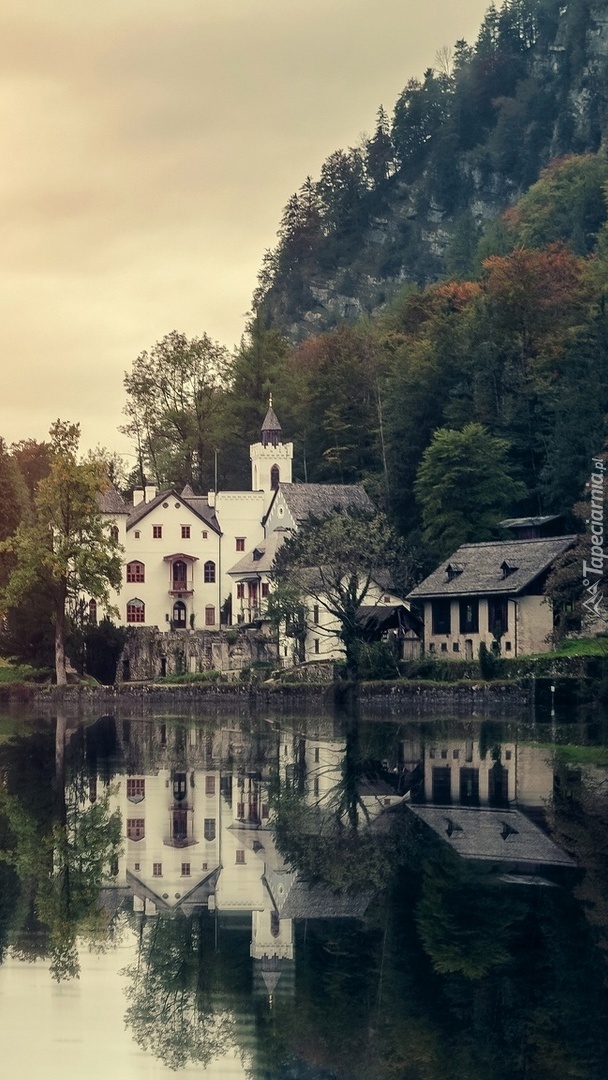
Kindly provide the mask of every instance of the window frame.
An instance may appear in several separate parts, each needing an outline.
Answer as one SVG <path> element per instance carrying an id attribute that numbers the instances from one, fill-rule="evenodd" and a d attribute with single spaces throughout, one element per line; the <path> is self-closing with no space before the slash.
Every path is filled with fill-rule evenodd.
<path id="1" fill-rule="evenodd" d="M 451 599 L 441 598 L 436 598 L 431 601 L 431 629 L 433 635 L 446 635 L 451 633 Z"/>
<path id="2" fill-rule="evenodd" d="M 145 624 L 145 602 L 138 598 L 134 598 L 126 603 L 126 620 L 127 624 Z"/>
<path id="3" fill-rule="evenodd" d="M 507 633 L 509 629 L 509 607 L 508 598 L 504 596 L 488 597 L 487 607 L 488 631 L 493 634 L 498 634 L 501 636 Z M 499 618 L 499 614 L 504 614 L 504 622 Z"/>
<path id="4" fill-rule="evenodd" d="M 135 842 L 137 842 L 145 838 L 145 819 L 139 818 L 127 818 L 126 829 L 126 835 L 128 840 Z"/>
<path id="5" fill-rule="evenodd" d="M 460 634 L 479 634 L 479 599 L 474 597 L 461 599 L 459 603 L 459 620 Z"/>

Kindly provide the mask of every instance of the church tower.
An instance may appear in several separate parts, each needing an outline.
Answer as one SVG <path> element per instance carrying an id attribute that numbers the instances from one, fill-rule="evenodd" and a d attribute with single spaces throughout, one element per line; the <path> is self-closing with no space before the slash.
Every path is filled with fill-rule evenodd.
<path id="1" fill-rule="evenodd" d="M 292 483 L 292 475 L 293 443 L 283 444 L 281 437 L 281 426 L 273 409 L 271 394 L 268 410 L 261 429 L 261 441 L 250 446 L 250 455 L 252 470 L 252 491 L 263 491 L 268 494 L 268 501 L 280 482 Z"/>

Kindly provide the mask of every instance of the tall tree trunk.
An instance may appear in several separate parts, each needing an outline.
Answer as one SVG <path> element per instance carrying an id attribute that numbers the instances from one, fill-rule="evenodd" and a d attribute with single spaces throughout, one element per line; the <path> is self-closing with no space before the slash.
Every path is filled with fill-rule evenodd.
<path id="1" fill-rule="evenodd" d="M 66 824 L 67 815 L 65 797 L 66 778 L 65 759 L 67 732 L 67 719 L 63 707 L 59 707 L 57 712 L 55 742 L 55 808 L 58 821 L 63 829 Z"/>
<path id="2" fill-rule="evenodd" d="M 56 679 L 58 687 L 67 685 L 65 643 L 65 627 L 66 623 L 65 614 L 65 584 L 62 583 L 57 600 L 55 614 L 55 655 Z"/>

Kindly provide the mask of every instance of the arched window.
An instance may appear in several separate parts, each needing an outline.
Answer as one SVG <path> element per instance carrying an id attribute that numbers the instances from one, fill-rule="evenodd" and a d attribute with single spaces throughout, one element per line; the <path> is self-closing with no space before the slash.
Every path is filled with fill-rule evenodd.
<path id="1" fill-rule="evenodd" d="M 88 606 L 89 610 L 89 621 L 91 625 L 97 625 L 97 603 L 95 599 L 91 599 Z"/>
<path id="2" fill-rule="evenodd" d="M 143 601 L 137 598 L 135 598 L 127 602 L 127 623 L 145 623 L 145 605 Z"/>
<path id="3" fill-rule="evenodd" d="M 274 490 L 278 489 L 280 478 L 280 471 L 278 465 L 274 464 L 271 469 L 270 474 L 271 489 Z"/>
<path id="4" fill-rule="evenodd" d="M 110 534 L 112 541 L 117 543 L 119 540 L 119 530 L 117 526 L 113 525 L 110 529 Z"/>
<path id="5" fill-rule="evenodd" d="M 280 919 L 278 913 L 275 911 L 271 911 L 270 918 L 270 927 L 271 935 L 275 938 L 279 936 L 280 930 Z"/>
<path id="6" fill-rule="evenodd" d="M 185 591 L 187 587 L 187 568 L 186 563 L 182 560 L 176 560 L 172 565 L 172 588 L 176 591 Z"/>
<path id="7" fill-rule="evenodd" d="M 211 626 L 215 625 L 215 607 L 212 605 L 207 605 L 205 608 L 205 626 Z"/>
<path id="8" fill-rule="evenodd" d="M 128 583 L 143 583 L 145 580 L 145 566 L 142 562 L 136 561 L 132 561 L 126 565 L 126 579 Z"/>
<path id="9" fill-rule="evenodd" d="M 173 607 L 173 624 L 175 629 L 182 629 L 186 627 L 186 605 L 181 601 L 177 601 Z"/>
<path id="10" fill-rule="evenodd" d="M 210 560 L 204 563 L 204 583 L 215 583 L 215 578 L 216 570 L 215 563 Z"/>

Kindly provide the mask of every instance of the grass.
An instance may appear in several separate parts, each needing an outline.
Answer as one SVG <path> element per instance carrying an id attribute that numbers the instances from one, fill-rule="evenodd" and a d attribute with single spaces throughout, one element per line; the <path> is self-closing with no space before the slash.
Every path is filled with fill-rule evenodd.
<path id="1" fill-rule="evenodd" d="M 608 636 L 578 639 L 569 639 L 563 642 L 559 648 L 549 653 L 535 654 L 528 657 L 523 657 L 520 659 L 534 659 L 576 656 L 608 656 Z"/>
<path id="2" fill-rule="evenodd" d="M 164 685 L 180 685 L 192 683 L 215 683 L 222 680 L 222 673 L 214 669 L 210 669 L 202 672 L 192 673 L 187 673 L 180 675 L 170 675 L 158 678 L 154 682 Z"/>
<path id="3" fill-rule="evenodd" d="M 608 747 L 602 746 L 562 745 L 555 746 L 555 754 L 562 760 L 571 765 L 578 765 L 592 764 L 598 766 L 608 766 Z"/>
<path id="4" fill-rule="evenodd" d="M 0 685 L 8 685 L 28 683 L 39 683 L 45 681 L 51 677 L 51 673 L 50 669 L 42 668 L 35 668 L 27 664 L 14 664 L 4 659 L 0 659 Z"/>

